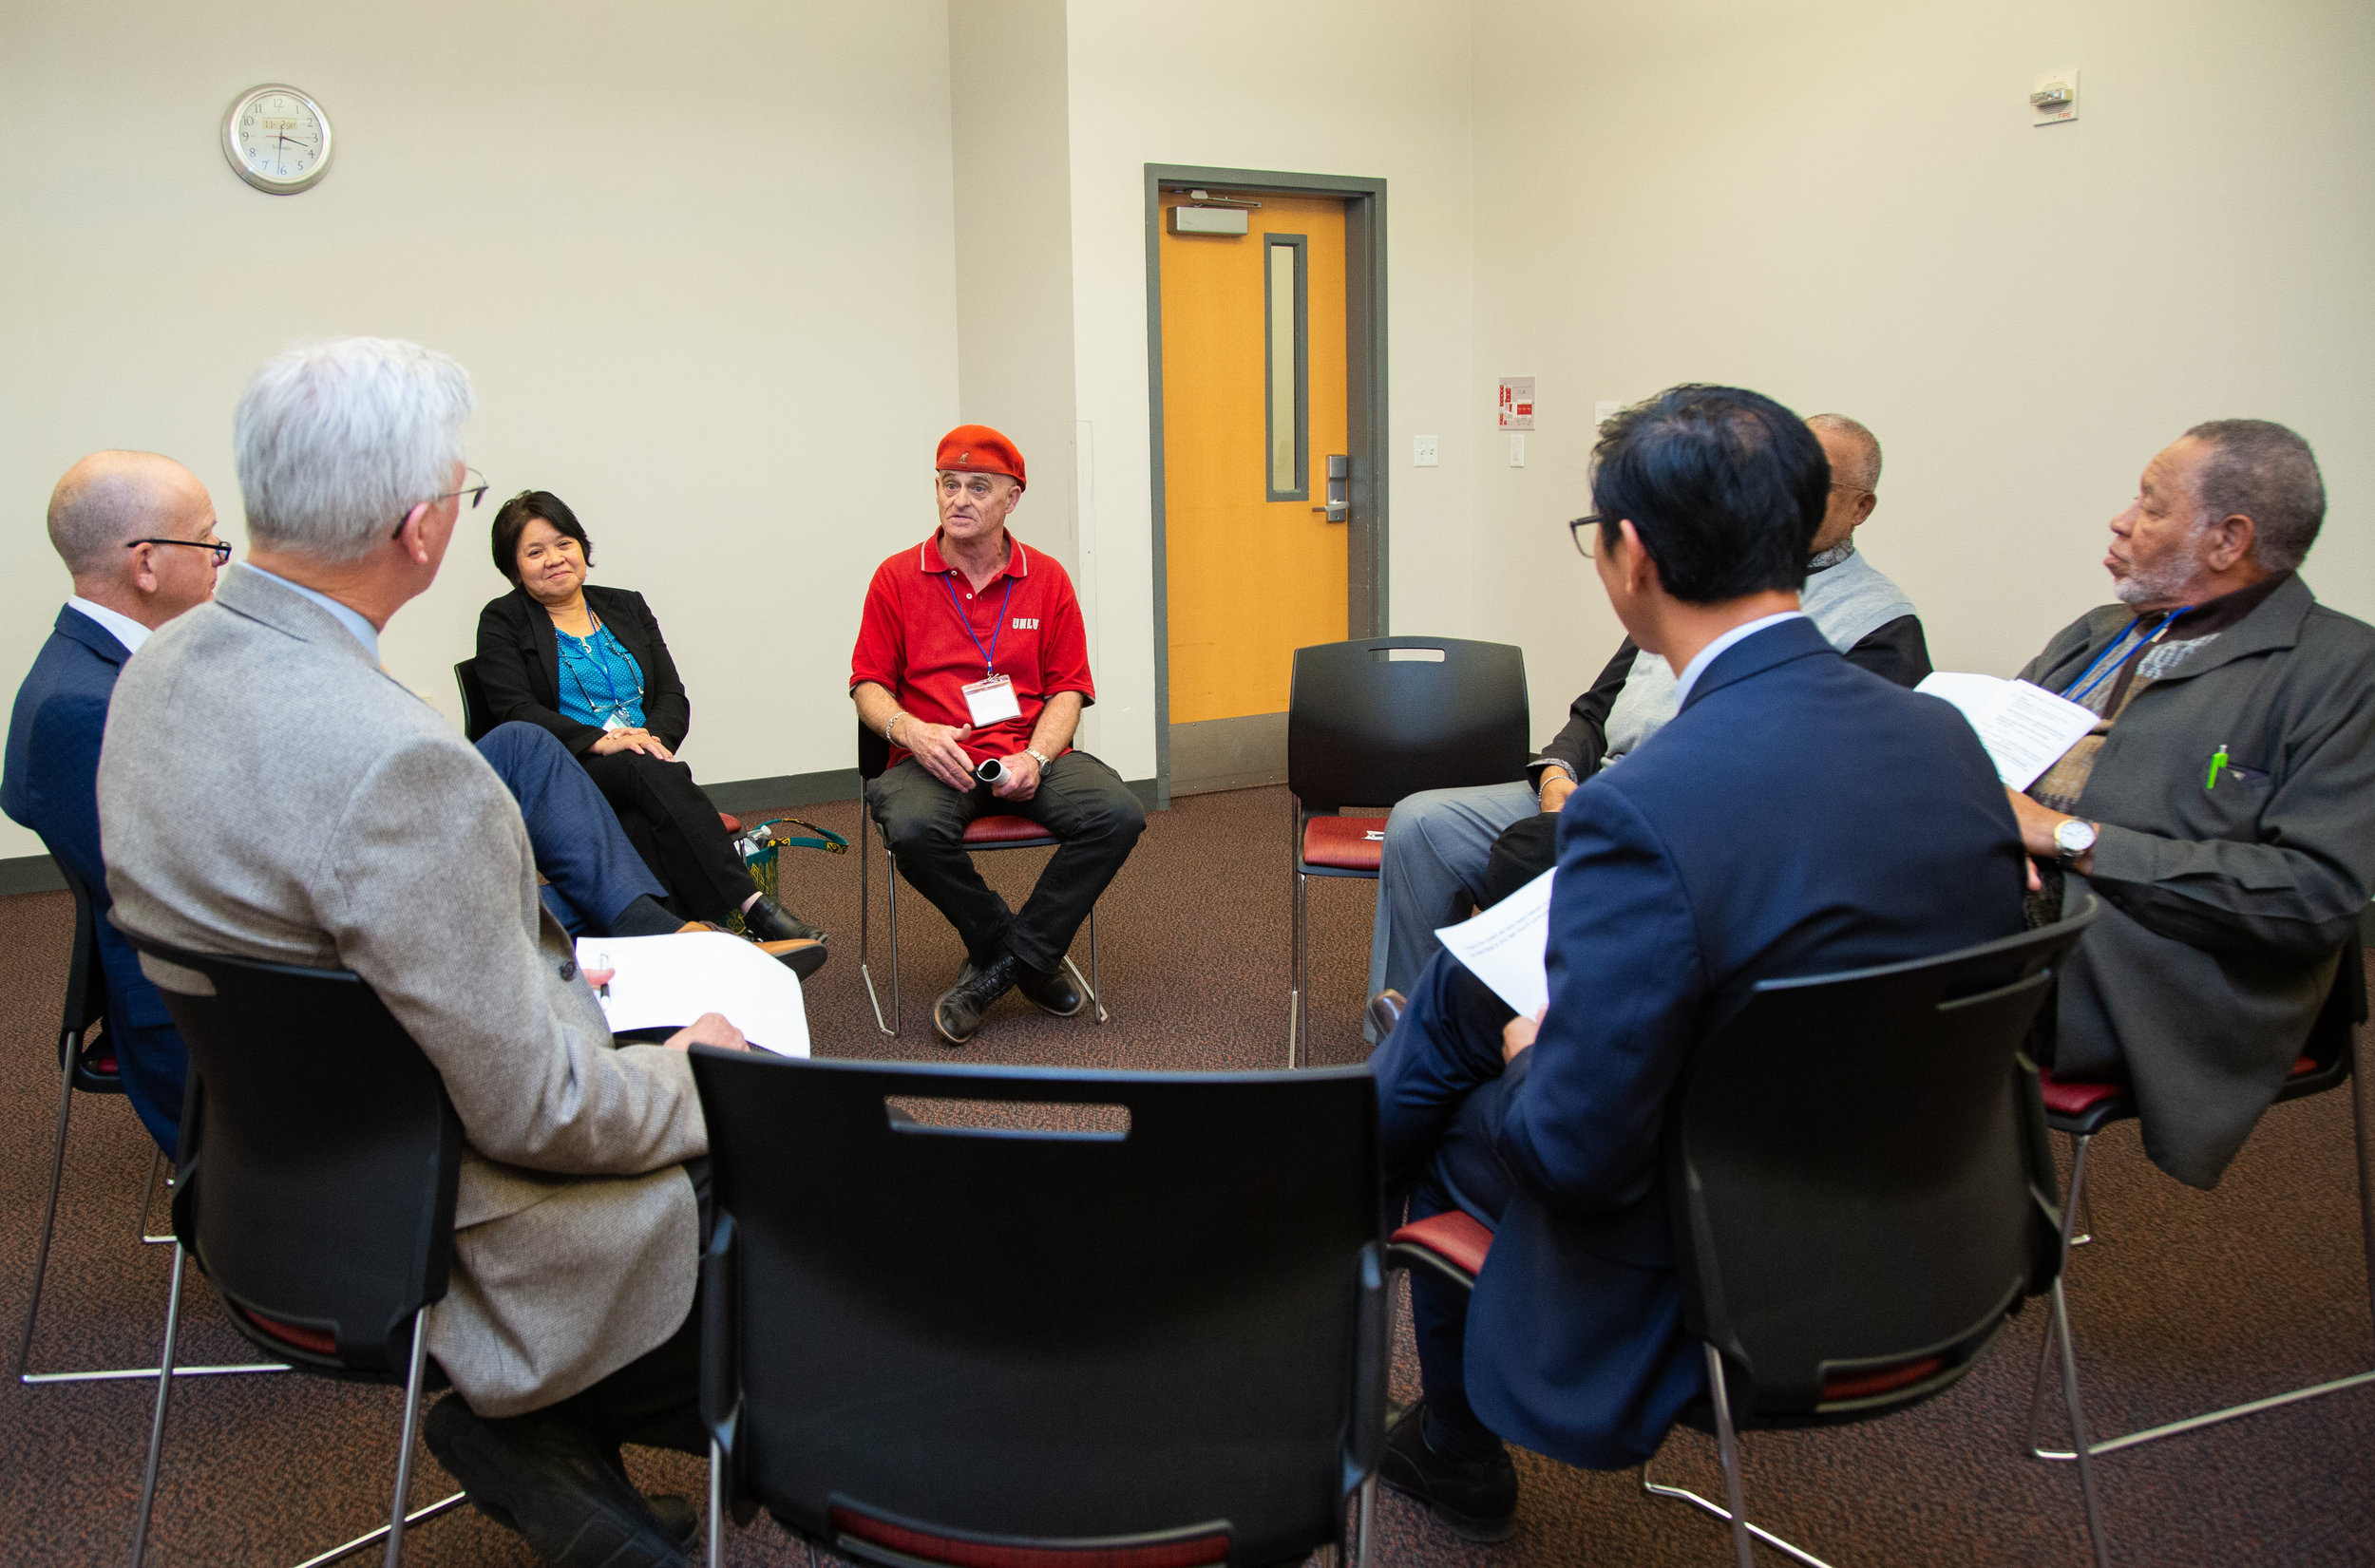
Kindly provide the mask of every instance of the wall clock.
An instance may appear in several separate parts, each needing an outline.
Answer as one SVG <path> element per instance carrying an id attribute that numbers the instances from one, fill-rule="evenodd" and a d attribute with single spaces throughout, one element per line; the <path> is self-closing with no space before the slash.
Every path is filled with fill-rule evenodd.
<path id="1" fill-rule="evenodd" d="M 234 100 L 223 120 L 222 138 L 224 154 L 238 177 L 256 189 L 277 195 L 296 194 L 314 185 L 327 170 L 332 148 L 332 130 L 327 115 L 310 96 L 298 89 L 279 83 L 253 86 Z"/>

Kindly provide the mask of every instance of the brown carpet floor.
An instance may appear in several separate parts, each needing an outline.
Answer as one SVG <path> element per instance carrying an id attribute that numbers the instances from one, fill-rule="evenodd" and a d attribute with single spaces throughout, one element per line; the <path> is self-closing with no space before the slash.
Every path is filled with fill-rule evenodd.
<path id="1" fill-rule="evenodd" d="M 2072 1265 L 2072 1299 L 2091 1414 L 2102 1433 L 2375 1366 L 2346 1092 L 2274 1110 L 2216 1193 L 2194 1193 L 2149 1167 L 2131 1125 L 2100 1141 L 2093 1244 Z M 1050 1019 L 1010 998 L 969 1054 L 979 1061 L 1177 1069 L 1282 1066 L 1287 1014 L 1289 898 L 1282 790 L 1192 797 L 1159 815 L 1101 908 L 1100 954 L 1112 1023 Z M 2028 1311 L 1954 1392 L 1894 1420 L 1815 1434 L 1755 1434 L 1744 1442 L 1751 1516 L 1835 1563 L 2082 1564 L 2088 1559 L 2074 1471 L 2017 1452 L 2044 1314 Z M 384 1520 L 399 1395 L 286 1374 L 179 1381 L 150 1560 L 168 1567 L 292 1564 Z M 2375 1564 L 2375 1389 L 2369 1387 L 2106 1459 L 2100 1471 L 2116 1561 L 2121 1564 Z M 28 1568 L 121 1561 L 129 1541 L 153 1385 L 23 1386 L 0 1385 L 0 1561 Z M 168 1249 L 136 1244 L 133 1225 L 149 1147 L 120 1100 L 78 1104 L 33 1368 L 153 1364 L 164 1309 Z M 1631 1474 L 1591 1474 L 1521 1453 L 1520 1534 L 1494 1549 L 1465 1545 L 1391 1493 L 1381 1503 L 1378 1568 L 1546 1568 L 1581 1562 L 1712 1566 L 1731 1560 L 1722 1527 L 1678 1504 L 1642 1498 Z M 0 1081 L 0 1332 L 18 1332 L 29 1284 L 56 1093 L 50 1051 L 69 937 L 70 902 L 57 893 L 0 899 L 0 1023 L 13 1071 Z M 894 1041 L 876 1033 L 856 963 L 860 878 L 855 858 L 801 853 L 786 881 L 788 901 L 833 933 L 836 956 L 809 990 L 819 1054 L 941 1059 L 923 1011 L 960 959 L 947 927 L 919 897 L 902 899 L 905 1033 Z M 1337 879 L 1312 888 L 1316 1060 L 1356 1061 L 1373 886 Z M 516 1537 L 466 1510 L 424 1524 L 407 1544 L 410 1563 L 525 1568 L 534 1560 Z M 194 1287 L 183 1359 L 246 1360 L 209 1293 Z M 1720 1494 L 1711 1441 L 1684 1431 L 1658 1460 L 1660 1476 Z M 633 1464 L 646 1489 L 703 1493 L 705 1466 L 684 1457 L 636 1451 Z M 732 1538 L 732 1562 L 806 1563 L 805 1552 L 765 1522 Z M 987 860 L 990 878 L 1018 901 L 1043 857 L 1019 851 Z M 444 1496 L 448 1480 L 421 1450 L 415 1499 Z M 856 837 L 854 802 L 800 813 Z M 1416 1389 L 1405 1332 L 1396 1397 Z M 886 964 L 877 874 L 875 952 Z"/>

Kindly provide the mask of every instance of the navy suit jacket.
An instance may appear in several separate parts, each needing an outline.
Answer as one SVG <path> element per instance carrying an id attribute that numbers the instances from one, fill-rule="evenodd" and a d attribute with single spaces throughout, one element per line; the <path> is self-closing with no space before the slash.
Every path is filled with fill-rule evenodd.
<path id="1" fill-rule="evenodd" d="M 1718 655 L 1676 718 L 1637 752 L 1577 787 L 1562 813 L 1548 950 L 1549 1009 L 1536 1043 L 1510 1065 L 1497 1145 L 1513 1188 L 1469 1309 L 1465 1359 L 1469 1398 L 1480 1416 L 1506 1438 L 1573 1464 L 1615 1469 L 1647 1459 L 1685 1405 L 1704 1391 L 1701 1353 L 1682 1323 L 1662 1149 L 1668 1098 L 1693 1048 L 1743 1005 L 1754 983 L 1935 955 L 2021 931 L 2025 860 L 2004 789 L 1969 725 L 1948 705 L 1852 667 L 1801 618 L 1757 632 Z"/>
<path id="2" fill-rule="evenodd" d="M 154 986 L 143 976 L 133 951 L 105 916 L 111 905 L 102 857 L 95 784 L 104 730 L 115 684 L 128 652 L 111 632 L 69 606 L 61 609 L 53 630 L 16 695 L 0 778 L 0 811 L 39 834 L 53 858 L 86 885 L 97 914 L 98 956 L 105 980 L 108 1024 L 128 1099 L 148 1131 L 170 1156 L 176 1149 L 187 1053 Z"/>

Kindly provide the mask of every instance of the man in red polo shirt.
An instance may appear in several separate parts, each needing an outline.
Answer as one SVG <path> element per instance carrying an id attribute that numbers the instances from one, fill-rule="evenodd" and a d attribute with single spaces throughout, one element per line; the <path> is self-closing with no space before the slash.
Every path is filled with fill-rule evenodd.
<path id="1" fill-rule="evenodd" d="M 1078 926 L 1129 855 L 1146 823 L 1140 803 L 1109 765 L 1069 746 L 1084 706 L 1094 699 L 1082 620 L 1070 579 L 1059 562 L 1015 540 L 1005 526 L 1026 485 L 1023 459 L 1005 436 L 984 425 L 960 425 L 941 440 L 935 467 L 940 526 L 934 538 L 891 557 L 877 569 L 867 594 L 849 684 L 861 721 L 891 742 L 891 766 L 865 787 L 867 807 L 889 840 L 900 873 L 949 918 L 965 942 L 968 961 L 934 1008 L 935 1030 L 953 1046 L 970 1042 L 991 1006 L 1012 988 L 1058 1017 L 1077 1014 L 1086 1000 L 1062 963 Z M 1019 913 L 984 883 L 961 843 L 967 824 L 986 811 L 1026 816 L 1062 841 Z M 994 784 L 976 771 L 994 762 L 1003 769 Z"/>

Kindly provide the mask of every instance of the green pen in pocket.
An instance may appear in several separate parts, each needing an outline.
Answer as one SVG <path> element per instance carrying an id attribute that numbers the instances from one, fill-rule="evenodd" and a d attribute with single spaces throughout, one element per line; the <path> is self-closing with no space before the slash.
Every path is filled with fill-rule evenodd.
<path id="1" fill-rule="evenodd" d="M 2211 759 L 2205 782 L 2205 791 L 2214 789 L 2222 770 L 2231 764 L 2227 745 L 2223 742 Z"/>

